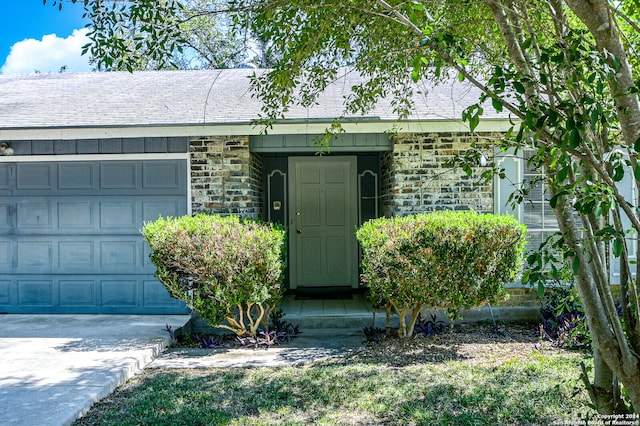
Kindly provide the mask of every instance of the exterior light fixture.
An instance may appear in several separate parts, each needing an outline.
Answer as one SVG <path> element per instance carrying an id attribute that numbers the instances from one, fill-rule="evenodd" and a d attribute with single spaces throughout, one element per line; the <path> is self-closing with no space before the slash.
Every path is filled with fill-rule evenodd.
<path id="1" fill-rule="evenodd" d="M 5 142 L 1 142 L 3 143 L 0 143 L 0 154 L 4 155 L 5 156 L 9 156 L 13 155 L 14 151 L 9 145 L 9 144 Z"/>

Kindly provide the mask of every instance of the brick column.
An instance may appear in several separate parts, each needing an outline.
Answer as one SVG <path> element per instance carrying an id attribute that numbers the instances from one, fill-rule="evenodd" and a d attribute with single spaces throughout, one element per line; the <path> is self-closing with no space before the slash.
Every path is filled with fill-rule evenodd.
<path id="1" fill-rule="evenodd" d="M 192 213 L 206 212 L 216 214 L 235 214 L 244 217 L 257 218 L 261 216 L 262 202 L 262 158 L 257 154 L 250 153 L 248 136 L 215 136 L 211 137 L 192 138 L 190 141 Z"/>

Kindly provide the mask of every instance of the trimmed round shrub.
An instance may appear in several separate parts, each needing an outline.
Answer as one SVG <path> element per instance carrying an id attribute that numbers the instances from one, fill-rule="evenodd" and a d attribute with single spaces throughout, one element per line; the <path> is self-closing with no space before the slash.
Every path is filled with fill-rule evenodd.
<path id="1" fill-rule="evenodd" d="M 476 213 L 472 211 L 457 212 L 445 211 L 435 213 L 393 218 L 379 218 L 367 222 L 356 232 L 363 251 L 362 280 L 368 287 L 373 301 L 397 312 L 400 317 L 400 336 L 411 336 L 418 315 L 424 306 L 445 308 L 450 319 L 458 319 L 461 310 L 504 299 L 506 295 L 503 284 L 517 280 L 522 270 L 523 258 L 526 242 L 526 227 L 511 216 Z M 405 317 L 410 314 L 408 325 Z"/>
<path id="2" fill-rule="evenodd" d="M 221 216 L 201 214 L 192 217 L 188 216 L 177 218 L 162 218 L 144 225 L 142 232 L 151 249 L 151 259 L 157 269 L 156 276 L 173 297 L 184 301 L 207 322 L 212 326 L 226 328 L 241 336 L 247 335 L 255 336 L 260 325 L 266 323 L 271 313 L 280 303 L 283 292 L 282 288 L 284 263 L 285 232 L 281 227 L 252 220 L 243 220 L 235 216 Z"/>

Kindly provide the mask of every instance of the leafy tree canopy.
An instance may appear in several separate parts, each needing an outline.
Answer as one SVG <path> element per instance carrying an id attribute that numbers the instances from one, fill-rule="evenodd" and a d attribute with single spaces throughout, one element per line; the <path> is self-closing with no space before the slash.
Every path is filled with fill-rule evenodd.
<path id="1" fill-rule="evenodd" d="M 84 47 L 83 53 L 89 53 L 100 70 L 185 69 L 233 68 L 254 63 L 259 66 L 267 66 L 275 59 L 267 49 L 269 43 L 254 34 L 248 33 L 248 28 L 234 25 L 231 6 L 227 0 L 158 0 L 119 1 L 109 0 L 70 0 L 74 3 L 84 3 L 85 15 L 91 22 L 89 36 L 91 43 Z M 45 4 L 50 4 L 63 10 L 62 0 L 43 0 Z"/>

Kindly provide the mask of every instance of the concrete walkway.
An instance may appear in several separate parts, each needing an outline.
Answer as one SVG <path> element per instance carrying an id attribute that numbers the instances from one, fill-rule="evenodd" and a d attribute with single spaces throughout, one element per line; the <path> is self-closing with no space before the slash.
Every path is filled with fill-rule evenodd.
<path id="1" fill-rule="evenodd" d="M 180 348 L 170 349 L 149 364 L 148 368 L 205 368 L 270 367 L 297 366 L 344 354 L 355 350 L 365 345 L 365 337 L 362 330 L 358 330 L 343 328 L 339 329 L 334 328 L 330 329 L 309 329 L 283 345 L 273 346 L 268 349 L 236 348 L 199 349 L 195 348 Z"/>

